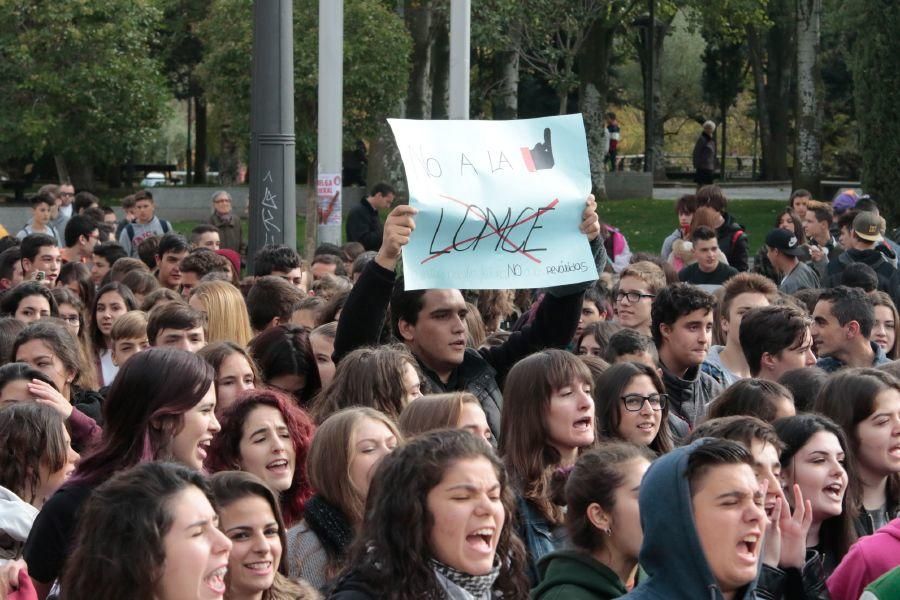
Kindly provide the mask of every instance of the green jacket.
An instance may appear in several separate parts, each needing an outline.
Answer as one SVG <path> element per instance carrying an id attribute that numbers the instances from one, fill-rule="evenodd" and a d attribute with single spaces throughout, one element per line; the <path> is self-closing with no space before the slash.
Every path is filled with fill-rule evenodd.
<path id="1" fill-rule="evenodd" d="M 900 567 L 897 567 L 880 577 L 866 588 L 859 600 L 886 600 L 900 597 Z"/>
<path id="2" fill-rule="evenodd" d="M 540 584 L 531 591 L 531 600 L 611 600 L 625 595 L 627 590 L 614 572 L 588 554 L 580 551 L 562 550 L 547 555 L 540 560 L 538 566 L 541 577 Z"/>

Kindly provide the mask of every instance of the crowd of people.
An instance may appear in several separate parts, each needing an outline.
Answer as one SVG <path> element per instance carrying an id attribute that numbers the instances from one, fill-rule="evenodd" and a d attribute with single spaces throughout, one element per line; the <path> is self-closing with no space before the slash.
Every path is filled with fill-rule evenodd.
<path id="1" fill-rule="evenodd" d="M 678 226 L 656 255 L 630 251 L 623 232 L 600 220 L 593 196 L 587 199 L 579 226 L 602 274 L 597 281 L 540 290 L 406 290 L 396 268 L 416 222 L 416 208 L 394 203 L 392 186 L 379 183 L 352 213 L 351 241 L 341 247 L 324 244 L 305 260 L 290 246 L 267 246 L 248 257 L 231 199 L 225 191 L 213 195 L 210 219 L 185 238 L 157 215 L 150 191 L 124 198 L 122 222 L 88 193 L 50 185 L 35 195 L 33 217 L 18 235 L 0 238 L 0 404 L 0 599 L 285 599 L 606 600 L 888 599 L 900 597 L 900 363 L 897 254 L 873 199 L 849 192 L 826 204 L 796 190 L 770 230 L 751 234 L 765 242 L 755 256 L 720 187 L 706 186 L 674 203 Z"/>

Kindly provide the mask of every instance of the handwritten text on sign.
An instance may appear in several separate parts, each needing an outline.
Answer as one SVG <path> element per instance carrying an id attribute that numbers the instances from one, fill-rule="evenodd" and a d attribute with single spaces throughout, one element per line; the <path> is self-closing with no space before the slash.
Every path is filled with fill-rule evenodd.
<path id="1" fill-rule="evenodd" d="M 513 121 L 435 121 L 389 120 L 401 152 L 408 181 L 411 205 L 417 208 L 416 228 L 403 252 L 405 289 L 444 288 L 488 289 L 541 288 L 596 279 L 597 275 L 587 239 L 578 231 L 581 217 L 591 185 L 583 121 L 579 114 L 558 117 Z"/>

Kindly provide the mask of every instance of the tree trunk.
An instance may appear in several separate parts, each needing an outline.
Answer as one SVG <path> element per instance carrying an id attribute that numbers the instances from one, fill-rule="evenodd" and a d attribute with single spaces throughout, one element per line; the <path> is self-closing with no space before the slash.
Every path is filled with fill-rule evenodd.
<path id="1" fill-rule="evenodd" d="M 431 52 L 433 40 L 431 31 L 432 9 L 429 0 L 406 0 L 404 15 L 413 43 L 410 79 L 407 97 L 406 116 L 411 119 L 423 119 L 430 114 L 429 97 L 431 89 L 429 84 Z"/>
<path id="2" fill-rule="evenodd" d="M 192 178 L 193 166 L 192 133 L 192 125 L 193 121 L 192 117 L 193 109 L 192 97 L 187 97 L 187 128 L 185 163 L 185 175 L 184 184 L 186 185 L 190 183 Z"/>
<path id="3" fill-rule="evenodd" d="M 388 125 L 384 122 L 380 127 L 380 133 L 372 142 L 369 148 L 367 182 L 370 187 L 378 182 L 384 181 L 392 184 L 400 191 L 406 180 L 401 157 L 394 137 Z"/>
<path id="4" fill-rule="evenodd" d="M 195 96 L 194 100 L 195 110 L 195 170 L 193 180 L 193 184 L 205 184 L 207 181 L 207 106 L 205 97 L 201 96 Z"/>
<path id="5" fill-rule="evenodd" d="M 93 190 L 95 186 L 93 165 L 83 163 L 78 160 L 72 160 L 69 164 L 71 178 L 71 182 L 76 189 L 80 189 Z"/>
<path id="6" fill-rule="evenodd" d="M 307 192 L 305 202 L 305 236 L 303 250 L 303 256 L 311 262 L 317 246 L 317 221 L 318 217 L 317 202 L 317 161 L 311 160 L 308 165 L 307 170 Z"/>
<path id="7" fill-rule="evenodd" d="M 223 186 L 230 186 L 238 184 L 240 159 L 238 148 L 238 144 L 232 138 L 230 128 L 224 124 L 220 131 L 219 138 L 220 138 L 219 177 L 220 181 Z"/>
<path id="8" fill-rule="evenodd" d="M 722 182 L 726 180 L 727 139 L 727 127 L 728 105 L 724 104 L 720 106 L 721 122 L 721 141 L 720 168 Z"/>
<path id="9" fill-rule="evenodd" d="M 122 170 L 120 162 L 107 165 L 106 170 L 106 177 L 107 185 L 112 189 L 119 189 L 122 185 L 122 178 L 121 174 Z"/>
<path id="10" fill-rule="evenodd" d="M 662 54 L 664 39 L 668 31 L 668 24 L 661 25 L 657 29 L 654 39 L 653 82 L 653 89 L 652 98 L 654 119 L 650 130 L 652 135 L 651 144 L 654 159 L 653 170 L 654 180 L 666 180 L 664 155 L 664 120 L 661 89 L 662 85 Z"/>
<path id="11" fill-rule="evenodd" d="M 661 63 L 663 46 L 671 21 L 661 21 L 657 18 L 655 25 L 653 45 L 652 50 L 648 46 L 649 21 L 646 26 L 640 27 L 640 40 L 638 46 L 638 51 L 644 85 L 645 141 L 645 161 L 647 156 L 652 156 L 654 180 L 665 180 L 664 143 L 664 121 L 661 90 L 662 80 L 662 67 Z M 653 65 L 652 73 L 648 73 L 649 61 L 649 52 L 653 52 Z M 649 123 L 647 107 L 652 106 L 653 122 Z M 649 83 L 650 79 L 653 83 L 652 94 Z"/>
<path id="12" fill-rule="evenodd" d="M 819 61 L 819 53 L 822 5 L 822 0 L 797 0 L 797 115 L 795 164 L 793 182 L 795 188 L 803 188 L 811 191 L 814 197 L 818 196 L 821 173 L 821 134 L 823 85 Z"/>
<path id="13" fill-rule="evenodd" d="M 609 63 L 612 50 L 614 30 L 605 23 L 598 22 L 591 29 L 586 40 L 584 48 L 579 58 L 579 71 L 581 82 L 579 101 L 585 124 L 592 186 L 592 191 L 598 199 L 606 199 L 604 159 L 609 149 L 609 137 L 605 121 L 605 116 L 609 86 Z"/>
<path id="14" fill-rule="evenodd" d="M 66 163 L 65 158 L 61 155 L 56 154 L 54 157 L 55 166 L 57 171 L 58 181 L 62 184 L 70 181 L 70 175 Z"/>
<path id="15" fill-rule="evenodd" d="M 763 57 L 764 51 L 760 37 L 755 29 L 748 27 L 748 47 L 754 82 L 756 101 L 756 114 L 759 132 L 761 155 L 759 178 L 765 181 L 770 175 L 770 157 L 772 140 L 767 97 L 765 68 L 763 64 Z"/>
<path id="16" fill-rule="evenodd" d="M 449 44 L 449 28 L 446 18 L 441 18 L 434 23 L 433 30 L 433 37 L 434 41 L 432 55 L 432 86 L 431 119 L 447 119 L 449 114 L 449 65 L 450 61 Z"/>
<path id="17" fill-rule="evenodd" d="M 767 36 L 767 69 L 766 73 L 770 131 L 771 135 L 769 175 L 772 180 L 785 180 L 790 178 L 787 159 L 790 140 L 790 113 L 792 105 L 790 94 L 794 61 L 795 28 L 794 23 L 795 13 L 787 0 L 776 0 L 770 3 L 770 16 L 774 24 L 770 29 Z"/>
<path id="18" fill-rule="evenodd" d="M 499 84 L 499 90 L 495 97 L 493 105 L 493 118 L 499 120 L 515 120 L 518 116 L 519 55 L 516 50 L 498 51 L 494 57 L 494 68 Z"/>

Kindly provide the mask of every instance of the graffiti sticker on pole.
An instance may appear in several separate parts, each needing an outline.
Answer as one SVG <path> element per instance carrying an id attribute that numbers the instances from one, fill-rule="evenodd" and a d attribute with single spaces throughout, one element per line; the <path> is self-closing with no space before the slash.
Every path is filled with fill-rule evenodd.
<path id="1" fill-rule="evenodd" d="M 389 119 L 405 166 L 411 205 L 418 209 L 416 228 L 403 252 L 404 283 L 407 290 L 433 288 L 494 289 L 538 288 L 577 283 L 598 278 L 587 238 L 578 229 L 591 185 L 585 133 L 581 114 L 513 121 L 425 121 Z"/>

